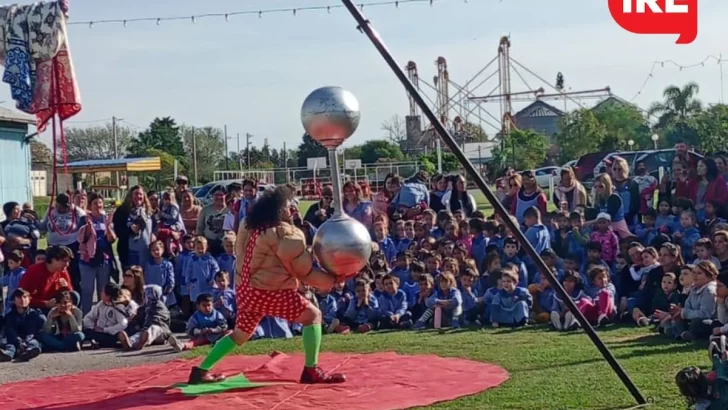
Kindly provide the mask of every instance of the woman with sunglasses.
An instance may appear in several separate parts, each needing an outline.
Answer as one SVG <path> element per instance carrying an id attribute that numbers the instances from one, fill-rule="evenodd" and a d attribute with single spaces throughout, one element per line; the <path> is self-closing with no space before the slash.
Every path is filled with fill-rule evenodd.
<path id="1" fill-rule="evenodd" d="M 333 188 L 329 185 L 323 187 L 321 199 L 309 207 L 304 217 L 304 221 L 309 223 L 313 227 L 317 229 L 332 216 L 334 212 L 333 201 Z"/>
<path id="2" fill-rule="evenodd" d="M 212 383 L 224 380 L 224 376 L 212 373 L 212 368 L 225 356 L 248 341 L 261 319 L 268 315 L 303 324 L 303 340 L 305 364 L 300 380 L 304 384 L 324 384 L 345 382 L 346 378 L 341 374 L 326 374 L 318 365 L 318 358 L 321 342 L 322 315 L 320 310 L 298 292 L 301 282 L 326 292 L 340 279 L 313 266 L 313 258 L 307 249 L 304 234 L 295 227 L 291 210 L 294 192 L 289 186 L 282 186 L 263 195 L 253 206 L 238 233 L 236 247 L 236 297 L 238 309 L 236 320 L 236 328 L 233 333 L 219 340 L 199 367 L 193 367 L 189 376 L 188 384 Z"/>

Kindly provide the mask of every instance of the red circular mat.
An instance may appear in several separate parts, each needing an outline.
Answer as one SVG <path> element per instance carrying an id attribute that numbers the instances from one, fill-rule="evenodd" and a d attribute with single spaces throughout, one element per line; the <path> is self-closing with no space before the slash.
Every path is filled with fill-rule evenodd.
<path id="1" fill-rule="evenodd" d="M 263 409 L 292 410 L 317 408 L 358 410 L 397 409 L 428 405 L 478 393 L 504 383 L 509 377 L 505 369 L 494 365 L 462 359 L 433 356 L 410 356 L 393 353 L 349 354 L 326 353 L 321 356 L 321 366 L 328 372 L 344 372 L 348 378 L 347 383 L 336 385 L 278 385 L 195 397 L 185 396 L 171 386 L 185 381 L 190 367 L 199 361 L 180 360 L 161 364 L 78 374 L 8 384 L 0 387 L 0 400 L 3 410 L 81 410 L 168 409 L 179 410 Z M 231 375 L 243 371 L 251 381 L 274 381 L 297 382 L 302 369 L 303 356 L 281 354 L 272 358 L 268 356 L 229 356 L 214 369 Z"/>

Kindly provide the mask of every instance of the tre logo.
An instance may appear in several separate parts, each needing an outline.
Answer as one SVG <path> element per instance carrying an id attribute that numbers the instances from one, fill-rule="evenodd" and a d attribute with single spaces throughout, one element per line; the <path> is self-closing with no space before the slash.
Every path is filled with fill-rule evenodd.
<path id="1" fill-rule="evenodd" d="M 676 44 L 690 44 L 697 38 L 698 30 L 698 13 L 697 0 L 608 0 L 609 10 L 616 23 L 626 30 L 636 34 L 680 34 Z"/>

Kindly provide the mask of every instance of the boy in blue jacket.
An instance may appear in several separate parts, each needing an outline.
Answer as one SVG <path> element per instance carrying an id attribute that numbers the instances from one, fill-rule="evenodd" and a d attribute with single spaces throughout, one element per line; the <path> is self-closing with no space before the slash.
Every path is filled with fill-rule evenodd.
<path id="1" fill-rule="evenodd" d="M 525 263 L 518 257 L 519 245 L 515 238 L 510 237 L 504 239 L 503 246 L 503 254 L 501 260 L 501 266 L 505 266 L 507 264 L 512 264 L 516 266 L 518 275 L 519 275 L 518 286 L 523 287 L 528 287 L 530 273 Z"/>
<path id="2" fill-rule="evenodd" d="M 47 318 L 39 310 L 30 307 L 30 293 L 22 288 L 17 288 L 11 295 L 14 305 L 13 309 L 6 314 L 4 324 L 6 339 L 6 344 L 4 349 L 0 349 L 0 362 L 6 362 L 15 359 L 20 362 L 26 362 L 40 355 L 41 351 L 41 343 L 38 341 Z"/>
<path id="3" fill-rule="evenodd" d="M 375 329 L 378 323 L 379 307 L 377 299 L 370 291 L 370 284 L 363 280 L 356 280 L 355 285 L 355 296 L 351 300 L 345 314 L 346 323 L 350 328 L 354 328 L 358 333 L 365 333 Z"/>
<path id="4" fill-rule="evenodd" d="M 19 286 L 20 280 L 24 274 L 25 270 L 22 265 L 24 258 L 24 254 L 19 250 L 14 250 L 7 256 L 7 263 L 9 270 L 5 273 L 5 277 L 0 275 L 0 290 L 3 286 L 7 286 L 7 293 L 8 297 L 5 304 L 5 308 L 3 311 L 6 315 L 13 310 L 13 299 L 10 297 Z M 0 300 L 2 299 L 0 294 Z"/>
<path id="5" fill-rule="evenodd" d="M 514 269 L 506 267 L 502 271 L 502 284 L 503 288 L 499 290 L 492 300 L 491 309 L 491 323 L 494 328 L 501 326 L 512 327 L 518 327 L 525 326 L 529 318 L 530 310 L 533 303 L 533 299 L 527 288 L 517 287 L 518 279 L 518 275 Z"/>
<path id="6" fill-rule="evenodd" d="M 536 207 L 529 207 L 524 212 L 524 223 L 527 228 L 525 234 L 527 239 L 539 255 L 546 249 L 551 249 L 551 237 L 547 227 L 542 224 L 540 210 Z M 529 273 L 535 273 L 537 269 L 533 261 L 527 256 L 524 257 L 524 262 Z"/>
<path id="7" fill-rule="evenodd" d="M 411 316 L 408 310 L 408 305 L 407 296 L 403 290 L 399 289 L 399 279 L 391 274 L 383 276 L 383 284 L 384 290 L 378 299 L 380 314 L 380 328 L 389 329 L 406 329 L 412 326 Z"/>
<path id="8" fill-rule="evenodd" d="M 322 317 L 325 333 L 337 333 L 346 334 L 350 333 L 350 329 L 348 326 L 341 324 L 341 323 L 337 316 L 339 309 L 337 298 L 328 292 L 323 291 L 316 289 L 315 295 L 318 306 L 322 314 Z"/>

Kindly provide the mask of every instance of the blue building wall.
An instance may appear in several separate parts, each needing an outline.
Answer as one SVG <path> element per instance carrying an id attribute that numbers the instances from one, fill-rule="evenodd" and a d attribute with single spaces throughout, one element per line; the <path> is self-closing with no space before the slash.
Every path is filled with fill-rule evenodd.
<path id="1" fill-rule="evenodd" d="M 4 127 L 0 125 L 0 219 L 4 219 L 1 209 L 2 204 L 11 201 L 22 203 L 32 201 L 32 189 L 30 181 L 31 162 L 30 159 L 30 149 L 29 145 L 25 140 L 27 131 L 27 127 Z"/>

